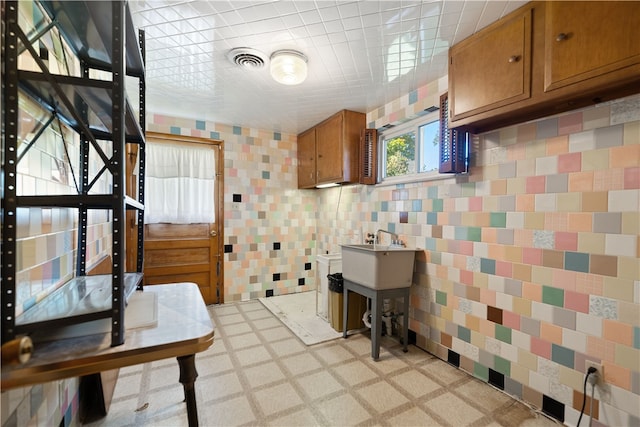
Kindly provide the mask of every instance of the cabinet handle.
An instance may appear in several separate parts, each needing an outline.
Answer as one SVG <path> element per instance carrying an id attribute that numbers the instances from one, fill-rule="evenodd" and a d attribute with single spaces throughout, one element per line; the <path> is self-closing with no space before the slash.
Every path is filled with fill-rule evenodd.
<path id="1" fill-rule="evenodd" d="M 567 39 L 568 39 L 568 35 L 565 33 L 559 33 L 556 37 L 556 41 L 559 42 L 563 41 Z"/>
<path id="2" fill-rule="evenodd" d="M 519 61 L 520 60 L 520 56 L 518 55 L 512 55 L 508 60 L 509 63 L 515 63 Z"/>

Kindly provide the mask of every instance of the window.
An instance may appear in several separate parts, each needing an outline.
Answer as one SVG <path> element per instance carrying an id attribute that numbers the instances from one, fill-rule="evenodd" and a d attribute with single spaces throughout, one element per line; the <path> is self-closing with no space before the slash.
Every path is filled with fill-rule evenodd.
<path id="1" fill-rule="evenodd" d="M 441 109 L 432 107 L 431 112 L 397 127 L 391 127 L 381 133 L 379 142 L 380 162 L 379 170 L 382 182 L 397 183 L 430 179 L 447 176 L 446 174 L 468 172 L 468 156 L 470 140 L 469 135 L 466 131 L 459 129 L 452 130 L 448 128 L 448 97 L 445 93 L 441 98 Z"/>
<path id="2" fill-rule="evenodd" d="M 382 181 L 399 180 L 401 176 L 406 179 L 423 178 L 438 175 L 439 161 L 440 122 L 437 112 L 418 118 L 397 128 L 388 129 L 381 136 L 381 173 Z"/>

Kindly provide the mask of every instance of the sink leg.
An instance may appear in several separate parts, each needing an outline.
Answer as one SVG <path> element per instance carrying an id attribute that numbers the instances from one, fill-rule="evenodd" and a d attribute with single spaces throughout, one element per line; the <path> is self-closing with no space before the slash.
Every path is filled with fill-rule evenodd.
<path id="1" fill-rule="evenodd" d="M 403 352 L 408 352 L 408 345 L 409 313 L 409 292 L 406 292 L 404 299 L 403 330 Z"/>
<path id="2" fill-rule="evenodd" d="M 371 324 L 371 343 L 372 347 L 371 354 L 374 361 L 379 359 L 380 346 L 381 332 L 382 321 L 381 316 L 382 309 L 383 299 L 378 297 L 377 291 L 372 301 Z"/>
<path id="3" fill-rule="evenodd" d="M 343 291 L 343 338 L 347 338 L 348 313 L 349 299 L 349 292 L 347 286 L 344 286 Z"/>

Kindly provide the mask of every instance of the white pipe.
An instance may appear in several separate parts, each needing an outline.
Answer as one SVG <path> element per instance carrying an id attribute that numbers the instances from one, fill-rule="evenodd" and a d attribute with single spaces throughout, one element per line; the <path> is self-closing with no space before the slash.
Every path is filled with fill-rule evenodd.
<path id="1" fill-rule="evenodd" d="M 367 328 L 371 328 L 371 323 L 369 319 L 370 317 L 370 310 L 366 310 L 364 314 L 362 319 L 364 324 Z"/>

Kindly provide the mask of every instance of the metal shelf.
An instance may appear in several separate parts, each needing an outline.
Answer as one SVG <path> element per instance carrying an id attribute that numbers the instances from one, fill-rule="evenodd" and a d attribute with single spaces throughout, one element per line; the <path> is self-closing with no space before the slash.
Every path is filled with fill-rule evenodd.
<path id="1" fill-rule="evenodd" d="M 16 333 L 27 333 L 50 329 L 111 317 L 111 300 L 112 294 L 111 275 L 97 275 L 93 276 L 82 276 L 74 278 L 49 295 L 42 301 L 16 318 Z M 142 280 L 142 273 L 126 273 L 124 277 L 124 297 L 126 302 Z"/>
<path id="2" fill-rule="evenodd" d="M 42 1 L 41 4 L 50 17 L 56 24 L 68 44 L 74 51 L 75 55 L 90 68 L 110 71 L 114 62 L 112 43 L 114 36 L 114 22 L 112 18 L 112 1 L 71 1 Z M 137 42 L 137 35 L 132 20 L 128 4 L 125 4 L 126 14 L 126 71 L 128 75 L 144 78 L 144 61 Z"/>
<path id="3" fill-rule="evenodd" d="M 88 120 L 87 125 L 96 139 L 113 140 L 113 120 L 112 116 L 113 94 L 113 84 L 109 81 L 58 75 L 52 76 L 55 80 L 56 87 L 48 80 L 48 76 L 42 73 L 27 71 L 19 71 L 18 74 L 21 88 L 49 111 L 57 113 L 63 121 L 77 132 L 83 131 L 80 123 L 76 118 L 75 112 L 81 110 L 85 104 L 92 113 Z M 129 102 L 125 100 L 126 104 L 125 119 L 125 137 L 127 142 L 137 143 L 144 142 L 144 133 Z M 67 106 L 64 98 L 70 101 L 71 105 Z"/>
<path id="4" fill-rule="evenodd" d="M 40 6 L 52 21 L 43 26 L 34 39 L 28 38 L 20 26 L 19 9 L 23 0 L 3 2 L 3 121 L 4 125 L 2 233 L 2 343 L 6 342 L 21 334 L 100 319 L 111 318 L 111 346 L 124 344 L 124 306 L 128 295 L 142 280 L 144 222 L 145 110 L 144 31 L 135 32 L 127 1 L 39 1 Z M 24 312 L 19 318 L 15 318 L 17 247 L 17 209 L 24 207 L 57 207 L 78 208 L 76 277 Z M 80 167 L 77 194 L 51 195 L 17 195 L 18 162 L 42 134 L 38 132 L 18 157 L 18 141 L 20 117 L 19 99 L 24 96 L 32 98 L 80 135 Z M 109 209 L 113 236 L 111 252 L 112 275 L 86 276 L 85 268 L 89 209 Z M 81 77 L 52 74 L 34 46 L 43 35 L 55 28 L 81 64 Z M 126 252 L 125 243 L 126 210 L 137 210 L 137 273 L 125 273 Z M 125 188 L 126 147 L 127 142 L 139 144 L 139 175 L 136 200 L 126 195 Z M 104 165 L 94 180 L 103 173 L 111 173 L 111 190 L 109 194 L 90 194 L 94 182 L 89 180 L 89 154 L 92 147 Z M 125 95 L 125 75 L 139 78 L 139 113 L 137 118 Z M 18 70 L 18 57 L 26 49 L 41 72 Z M 91 69 L 111 72 L 111 81 L 88 78 Z M 109 157 L 96 140 L 107 141 Z"/>

